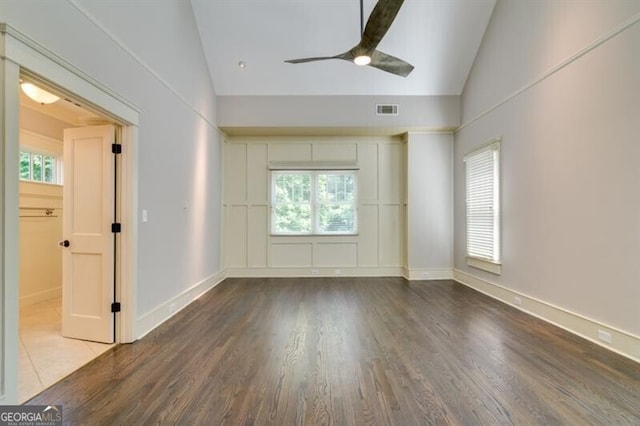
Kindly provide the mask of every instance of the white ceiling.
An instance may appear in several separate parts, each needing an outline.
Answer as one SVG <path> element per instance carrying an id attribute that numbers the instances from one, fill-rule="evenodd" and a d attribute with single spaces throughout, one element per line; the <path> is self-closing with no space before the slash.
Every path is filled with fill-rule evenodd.
<path id="1" fill-rule="evenodd" d="M 406 0 L 389 31 L 378 47 L 382 51 L 405 60 L 416 67 L 406 79 L 369 67 L 359 67 L 343 60 L 333 60 L 294 65 L 282 62 L 287 59 L 317 56 L 330 56 L 347 51 L 359 42 L 360 34 L 359 0 L 191 0 L 216 93 L 222 95 L 457 95 L 461 93 L 495 4 L 495 0 Z M 375 0 L 364 0 L 365 22 L 375 4 Z M 242 60 L 246 66 L 243 70 L 237 65 Z"/>

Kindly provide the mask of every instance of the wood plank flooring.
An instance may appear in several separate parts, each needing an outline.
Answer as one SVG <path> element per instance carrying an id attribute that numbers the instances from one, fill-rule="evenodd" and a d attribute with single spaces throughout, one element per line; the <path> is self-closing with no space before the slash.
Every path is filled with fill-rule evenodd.
<path id="1" fill-rule="evenodd" d="M 228 279 L 137 343 L 118 346 L 28 402 L 32 404 L 62 404 L 65 423 L 74 424 L 285 425 L 640 425 L 640 365 L 451 281 L 408 282 L 400 278 L 294 278 L 288 279 Z"/>

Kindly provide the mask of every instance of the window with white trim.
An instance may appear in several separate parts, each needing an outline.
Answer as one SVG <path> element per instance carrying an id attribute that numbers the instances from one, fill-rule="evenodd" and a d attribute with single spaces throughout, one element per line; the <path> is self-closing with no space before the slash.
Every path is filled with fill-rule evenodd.
<path id="1" fill-rule="evenodd" d="M 271 195 L 272 200 L 271 217 L 271 234 L 276 235 L 352 235 L 357 234 L 357 172 L 352 170 L 272 170 Z"/>
<path id="2" fill-rule="evenodd" d="M 500 231 L 500 140 L 496 140 L 464 156 L 466 181 L 466 225 L 467 257 L 469 265 L 498 274 L 501 274 Z"/>
<path id="3" fill-rule="evenodd" d="M 57 184 L 60 180 L 59 175 L 60 162 L 58 158 L 52 155 L 25 150 L 21 150 L 19 158 L 19 175 L 21 180 L 36 182 Z"/>

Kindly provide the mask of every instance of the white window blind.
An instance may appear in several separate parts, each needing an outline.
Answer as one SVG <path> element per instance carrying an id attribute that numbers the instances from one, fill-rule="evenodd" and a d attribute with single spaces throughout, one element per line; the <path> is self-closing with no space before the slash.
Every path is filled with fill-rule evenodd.
<path id="1" fill-rule="evenodd" d="M 466 222 L 467 256 L 485 260 L 495 263 L 500 263 L 500 214 L 499 189 L 500 174 L 499 165 L 500 141 L 495 141 L 465 156 L 466 180 Z"/>

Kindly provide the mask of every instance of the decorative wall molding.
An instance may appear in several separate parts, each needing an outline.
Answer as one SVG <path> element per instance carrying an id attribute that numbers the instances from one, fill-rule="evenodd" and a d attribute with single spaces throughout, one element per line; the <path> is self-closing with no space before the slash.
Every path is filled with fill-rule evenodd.
<path id="1" fill-rule="evenodd" d="M 151 311 L 139 317 L 136 322 L 136 339 L 140 339 L 153 330 L 172 317 L 191 303 L 220 283 L 227 277 L 223 270 L 212 275 L 172 298 L 166 301 Z"/>
<path id="2" fill-rule="evenodd" d="M 561 328 L 605 348 L 640 363 L 640 337 L 584 316 L 516 291 L 511 290 L 505 287 L 471 275 L 459 270 L 453 269 L 454 280 L 460 283 L 529 314 Z M 598 331 L 603 331 L 611 335 L 611 345 L 598 339 Z M 519 304 L 515 302 L 519 299 Z"/>
<path id="3" fill-rule="evenodd" d="M 233 138 L 224 142 L 224 156 L 224 264 L 228 271 L 239 276 L 260 276 L 260 272 L 265 276 L 333 276 L 350 274 L 354 276 L 372 276 L 374 271 L 391 271 L 381 273 L 402 276 L 405 262 L 405 233 L 404 167 L 405 145 L 399 137 L 322 138 L 310 137 L 288 138 L 265 137 L 261 138 Z M 316 161 L 357 164 L 360 168 L 358 183 L 358 235 L 271 235 L 269 164 L 294 161 L 307 163 Z"/>

